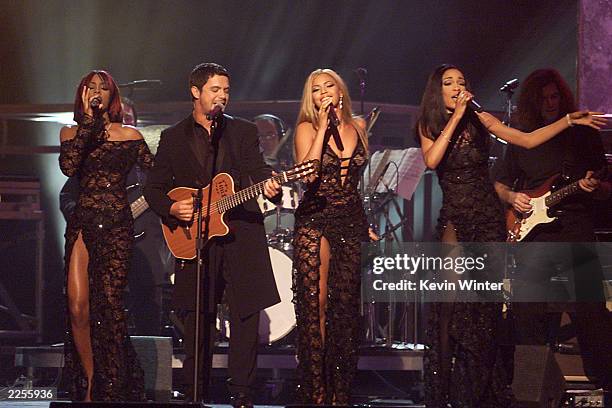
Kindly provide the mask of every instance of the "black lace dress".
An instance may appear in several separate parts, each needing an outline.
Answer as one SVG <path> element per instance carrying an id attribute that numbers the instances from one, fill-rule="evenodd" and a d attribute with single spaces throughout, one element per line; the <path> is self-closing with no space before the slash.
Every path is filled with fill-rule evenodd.
<path id="1" fill-rule="evenodd" d="M 360 267 L 361 243 L 368 240 L 367 222 L 358 189 L 361 172 L 367 160 L 365 148 L 359 140 L 352 157 L 341 160 L 328 145 L 325 149 L 319 178 L 309 185 L 295 215 L 294 260 L 294 281 L 293 285 L 298 337 L 297 344 L 298 368 L 298 399 L 303 403 L 348 404 L 351 384 L 356 370 L 360 337 L 359 311 L 360 301 Z M 321 337 L 319 315 L 319 287 L 320 245 L 322 236 L 330 242 L 330 258 L 324 344 Z M 340 175 L 343 168 L 348 171 L 343 183 Z"/>
<path id="2" fill-rule="evenodd" d="M 502 308 L 500 303 L 464 302 L 430 304 L 427 328 L 427 345 L 424 362 L 425 400 L 428 408 L 485 407 L 511 407 L 514 403 L 511 387 L 511 357 L 504 355 L 501 346 Z M 446 229 L 453 227 L 457 242 L 505 242 L 505 227 L 503 207 L 495 192 L 488 170 L 489 135 L 483 132 L 473 136 L 466 129 L 453 139 L 443 160 L 437 168 L 439 183 L 443 192 L 443 202 L 438 222 L 438 235 L 443 241 L 454 242 L 443 238 L 448 236 Z M 501 280 L 502 271 L 492 271 Z"/>
<path id="3" fill-rule="evenodd" d="M 102 121 L 86 117 L 84 121 L 79 125 L 75 139 L 62 141 L 59 160 L 61 169 L 67 176 L 79 176 L 80 192 L 74 214 L 68 219 L 66 232 L 65 263 L 66 278 L 73 247 L 80 233 L 89 256 L 88 272 L 89 284 L 90 324 L 94 371 L 92 389 L 92 401 L 129 401 L 144 400 L 144 375 L 128 336 L 126 316 L 123 299 L 132 252 L 133 238 L 133 220 L 126 192 L 125 178 L 136 161 L 144 170 L 151 167 L 153 158 L 144 140 L 108 141 Z M 83 400 L 87 390 L 87 379 L 74 343 L 71 327 L 70 314 L 66 313 L 67 318 L 64 349 L 65 359 L 61 386 L 69 392 L 71 400 Z"/>

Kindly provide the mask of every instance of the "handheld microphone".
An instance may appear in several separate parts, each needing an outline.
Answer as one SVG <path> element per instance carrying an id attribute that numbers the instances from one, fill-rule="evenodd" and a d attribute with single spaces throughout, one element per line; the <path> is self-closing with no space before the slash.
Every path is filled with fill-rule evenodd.
<path id="1" fill-rule="evenodd" d="M 335 113 L 334 109 L 333 104 L 328 105 L 329 114 L 328 112 L 329 122 L 328 129 L 332 136 L 337 147 L 341 152 L 344 148 L 341 137 L 339 133 L 338 126 L 340 125 L 340 121 Z"/>
<path id="2" fill-rule="evenodd" d="M 102 103 L 102 99 L 99 97 L 94 97 L 90 102 L 90 106 L 94 109 L 98 109 Z"/>
<path id="3" fill-rule="evenodd" d="M 508 92 L 513 90 L 519 86 L 520 84 L 519 80 L 516 78 L 515 78 L 508 81 L 501 87 L 499 88 L 500 92 Z"/>
<path id="4" fill-rule="evenodd" d="M 467 106 L 471 109 L 476 112 L 481 113 L 484 111 L 483 107 L 477 102 L 473 99 L 472 99 L 468 102 Z"/>
<path id="5" fill-rule="evenodd" d="M 223 110 L 224 106 L 220 104 L 216 104 L 206 116 L 207 120 L 214 120 L 219 118 L 223 114 Z"/>
<path id="6" fill-rule="evenodd" d="M 328 108 L 329 113 L 328 114 L 330 121 L 330 123 L 337 127 L 340 125 L 340 121 L 335 112 L 335 110 L 333 106 L 333 104 L 330 104 Z"/>

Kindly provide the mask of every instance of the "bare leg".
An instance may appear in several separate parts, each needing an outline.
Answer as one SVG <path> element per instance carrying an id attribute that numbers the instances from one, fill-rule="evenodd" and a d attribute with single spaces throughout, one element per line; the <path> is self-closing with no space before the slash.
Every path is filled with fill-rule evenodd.
<path id="1" fill-rule="evenodd" d="M 81 232 L 80 231 L 71 253 L 68 271 L 67 288 L 68 301 L 72 333 L 76 349 L 78 353 L 84 370 L 88 380 L 88 387 L 84 401 L 91 401 L 91 392 L 93 373 L 93 355 L 91 343 L 90 322 L 89 297 L 88 266 L 89 255 L 83 241 Z"/>
<path id="2" fill-rule="evenodd" d="M 319 296 L 318 300 L 319 306 L 319 319 L 321 338 L 321 343 L 324 349 L 325 347 L 325 335 L 326 313 L 328 289 L 327 287 L 328 279 L 330 256 L 330 247 L 329 242 L 323 235 L 321 238 L 319 255 L 320 259 L 319 276 Z M 325 390 L 319 390 L 321 391 L 315 400 L 315 404 L 322 404 L 325 399 Z"/>
<path id="3" fill-rule="evenodd" d="M 330 256 L 330 246 L 328 241 L 325 237 L 321 237 L 320 252 L 319 286 L 319 315 L 321 335 L 322 344 L 325 344 L 325 331 L 326 313 L 328 289 L 327 287 L 328 279 Z"/>

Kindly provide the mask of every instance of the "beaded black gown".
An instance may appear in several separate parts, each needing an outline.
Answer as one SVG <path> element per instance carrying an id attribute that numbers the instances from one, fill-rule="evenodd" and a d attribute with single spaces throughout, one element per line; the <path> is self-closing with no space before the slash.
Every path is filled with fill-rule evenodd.
<path id="1" fill-rule="evenodd" d="M 503 320 L 501 303 L 464 302 L 429 303 L 426 349 L 424 359 L 425 402 L 428 408 L 509 407 L 515 405 L 511 387 L 512 358 L 504 354 L 499 344 L 503 341 L 501 330 Z M 438 236 L 444 242 L 504 242 L 506 237 L 503 205 L 497 196 L 490 178 L 488 168 L 489 137 L 486 132 L 464 130 L 453 138 L 445 156 L 437 169 L 439 183 L 443 193 L 443 201 L 438 222 Z M 493 273 L 497 281 L 501 280 L 502 271 L 494 269 Z M 454 234 L 448 234 L 447 228 L 453 228 Z"/>
<path id="2" fill-rule="evenodd" d="M 359 307 L 360 303 L 360 269 L 361 243 L 368 240 L 368 226 L 358 187 L 362 170 L 367 160 L 365 146 L 359 141 L 351 158 L 340 159 L 328 144 L 324 151 L 319 177 L 309 185 L 295 214 L 294 256 L 293 261 L 294 268 L 293 285 L 298 337 L 297 344 L 298 368 L 298 399 L 301 403 L 312 404 L 317 403 L 346 405 L 349 401 L 351 384 L 356 370 L 360 337 Z M 319 314 L 319 286 L 320 244 L 323 236 L 330 244 L 330 258 L 324 342 L 321 337 Z M 341 175 L 341 170 L 348 171 L 343 181 Z"/>
<path id="3" fill-rule="evenodd" d="M 94 371 L 91 397 L 93 401 L 144 401 L 144 374 L 128 336 L 127 322 L 123 299 L 132 252 L 133 238 L 133 220 L 127 196 L 125 182 L 127 174 L 136 162 L 145 170 L 152 166 L 153 157 L 144 140 L 109 141 L 102 121 L 86 116 L 73 139 L 62 141 L 59 160 L 62 172 L 68 176 L 79 176 L 80 192 L 74 214 L 68 219 L 65 237 L 65 272 L 67 277 L 73 247 L 80 233 L 89 256 L 88 270 L 91 338 Z M 69 313 L 66 313 L 66 331 L 64 349 L 65 360 L 61 387 L 68 392 L 72 400 L 83 400 L 87 390 L 87 379 L 74 343 Z"/>

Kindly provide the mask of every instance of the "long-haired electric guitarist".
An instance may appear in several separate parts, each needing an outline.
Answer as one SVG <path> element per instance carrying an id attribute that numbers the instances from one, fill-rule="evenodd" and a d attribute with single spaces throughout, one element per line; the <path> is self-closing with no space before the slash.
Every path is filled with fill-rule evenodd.
<path id="1" fill-rule="evenodd" d="M 509 241 L 525 241 L 517 246 L 513 309 L 518 342 L 524 344 L 557 344 L 558 340 L 550 337 L 551 314 L 546 312 L 546 301 L 558 292 L 551 282 L 552 277 L 564 272 L 574 284 L 575 293 L 568 292 L 576 301 L 573 307 L 577 337 L 583 356 L 585 370 L 588 376 L 597 379 L 600 387 L 612 387 L 612 348 L 609 343 L 612 336 L 612 323 L 603 301 L 602 270 L 591 242 L 595 241 L 594 223 L 605 214 L 593 214 L 595 200 L 609 198 L 611 187 L 606 175 L 606 161 L 601 136 L 596 130 L 575 124 L 557 137 L 531 150 L 509 145 L 504 159 L 497 168 L 495 185 L 498 196 L 512 208 L 509 215 Z M 519 97 L 517 114 L 519 126 L 527 130 L 541 126 L 565 116 L 572 126 L 568 113 L 575 110 L 574 98 L 568 85 L 556 70 L 542 69 L 532 73 L 524 80 Z"/>

